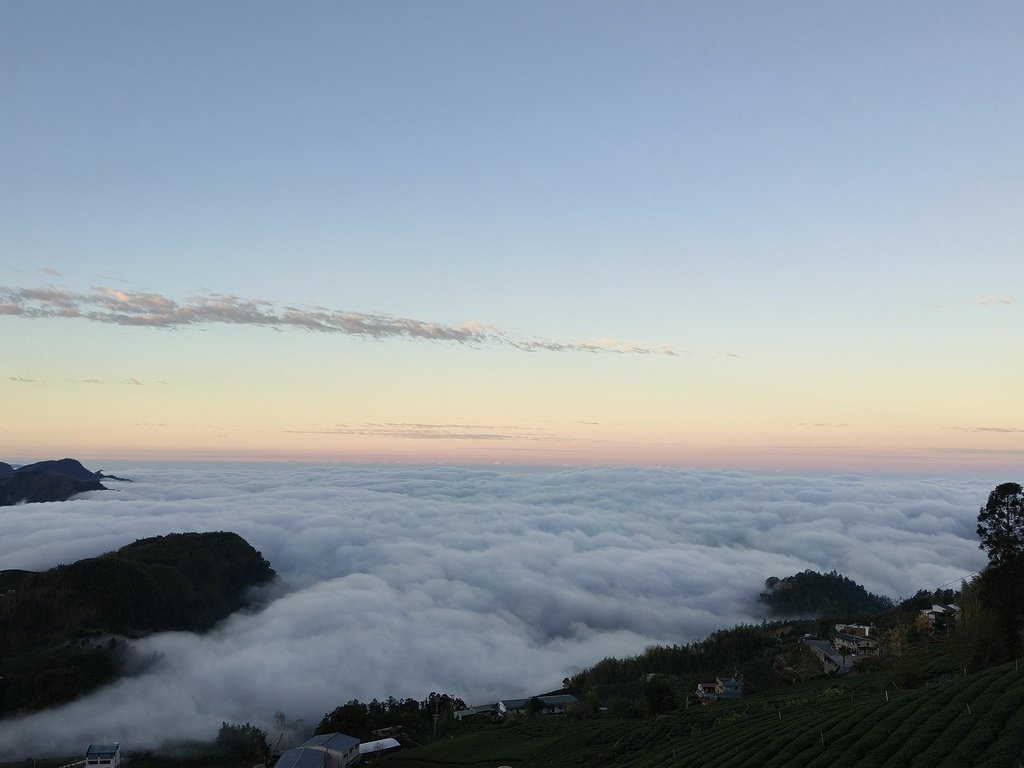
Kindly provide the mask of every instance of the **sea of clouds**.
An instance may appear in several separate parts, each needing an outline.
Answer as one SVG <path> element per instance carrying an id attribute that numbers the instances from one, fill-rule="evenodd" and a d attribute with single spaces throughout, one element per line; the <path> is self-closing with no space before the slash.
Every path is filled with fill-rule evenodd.
<path id="1" fill-rule="evenodd" d="M 765 614 L 756 599 L 766 577 L 834 568 L 875 592 L 897 597 L 942 585 L 978 570 L 986 561 L 975 536 L 976 516 L 993 485 L 984 481 L 883 479 L 855 476 L 805 477 L 652 469 L 502 470 L 438 467 L 248 465 L 220 466 L 149 465 L 106 468 L 134 480 L 64 502 L 0 508 L 0 568 L 45 569 L 115 549 L 139 538 L 173 532 L 228 530 L 239 533 L 267 557 L 281 578 L 263 594 L 268 604 L 258 613 L 233 616 L 205 636 L 172 632 L 136 641 L 134 656 L 153 660 L 146 670 L 59 709 L 0 722 L 0 760 L 53 752 L 74 754 L 90 743 L 117 738 L 130 750 L 157 745 L 165 739 L 212 739 L 222 722 L 254 722 L 269 729 L 275 710 L 316 723 L 324 713 L 351 699 L 424 697 L 431 691 L 446 691 L 473 703 L 556 690 L 565 676 L 606 656 L 632 656 L 653 643 L 685 643 L 740 622 L 759 622 Z"/>

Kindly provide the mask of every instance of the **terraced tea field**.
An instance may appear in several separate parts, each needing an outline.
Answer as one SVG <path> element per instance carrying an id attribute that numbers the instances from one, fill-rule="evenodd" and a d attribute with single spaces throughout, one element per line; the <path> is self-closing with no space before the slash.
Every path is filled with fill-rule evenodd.
<path id="1" fill-rule="evenodd" d="M 1014 765 L 1024 746 L 1024 672 L 1011 663 L 968 676 L 955 677 L 914 690 L 888 690 L 888 701 L 881 674 L 813 682 L 745 699 L 676 712 L 648 721 L 609 719 L 582 721 L 564 718 L 526 719 L 507 724 L 466 726 L 446 740 L 391 756 L 383 765 L 389 768 L 441 768 L 449 766 L 540 768 L 579 766 L 586 768 L 653 768 L 657 766 L 714 766 L 718 768 L 834 768 L 1006 768 Z"/>

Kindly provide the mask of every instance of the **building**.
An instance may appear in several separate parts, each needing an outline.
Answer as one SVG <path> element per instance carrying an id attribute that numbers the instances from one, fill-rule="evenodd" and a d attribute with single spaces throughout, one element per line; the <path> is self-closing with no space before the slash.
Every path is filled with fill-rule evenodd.
<path id="1" fill-rule="evenodd" d="M 696 691 L 699 700 L 703 703 L 720 700 L 731 700 L 741 698 L 743 693 L 743 682 L 740 678 L 726 677 L 706 681 L 698 682 Z"/>
<path id="2" fill-rule="evenodd" d="M 961 610 L 956 605 L 950 604 L 935 604 L 929 609 L 922 609 L 921 613 L 927 620 L 930 626 L 934 627 L 947 625 L 950 621 L 955 621 Z"/>
<path id="3" fill-rule="evenodd" d="M 472 706 L 465 709 L 454 711 L 454 719 L 461 720 L 465 718 L 480 715 L 488 716 L 497 713 L 497 703 Z"/>
<path id="4" fill-rule="evenodd" d="M 546 715 L 563 714 L 568 706 L 577 702 L 576 696 L 568 694 L 553 695 L 536 697 L 540 702 L 542 706 L 539 714 Z M 496 705 L 496 711 L 499 716 L 529 713 L 529 704 L 531 698 L 499 700 Z"/>
<path id="5" fill-rule="evenodd" d="M 283 752 L 276 764 L 277 768 L 344 768 L 357 760 L 359 756 L 359 740 L 343 734 L 333 733 L 314 736 L 298 747 Z"/>
<path id="6" fill-rule="evenodd" d="M 806 635 L 802 640 L 818 657 L 822 664 L 825 673 L 847 674 L 852 668 L 855 660 L 852 656 L 839 653 L 829 642 L 817 639 L 810 635 Z"/>
<path id="7" fill-rule="evenodd" d="M 89 745 L 87 750 L 85 763 L 87 768 L 91 766 L 101 766 L 104 768 L 117 768 L 120 764 L 121 759 L 119 743 L 116 742 L 111 744 Z"/>
<path id="8" fill-rule="evenodd" d="M 297 747 L 283 751 L 276 764 L 276 768 L 334 768 L 337 764 L 329 761 L 324 751 L 301 747 Z"/>
<path id="9" fill-rule="evenodd" d="M 541 714 L 561 714 L 565 712 L 567 707 L 577 702 L 577 698 L 573 695 L 569 694 L 559 694 L 539 697 L 544 707 Z"/>
<path id="10" fill-rule="evenodd" d="M 715 692 L 716 700 L 723 700 L 738 699 L 742 697 L 743 693 L 743 680 L 732 677 L 716 678 L 716 683 Z"/>
<path id="11" fill-rule="evenodd" d="M 697 682 L 696 691 L 698 698 L 703 704 L 715 700 L 715 691 L 717 683 L 717 680 Z"/>
<path id="12" fill-rule="evenodd" d="M 835 648 L 841 652 L 851 652 L 863 654 L 877 650 L 877 643 L 874 639 L 846 633 L 838 632 L 833 639 L 833 644 Z"/>
<path id="13" fill-rule="evenodd" d="M 358 749 L 360 756 L 368 762 L 372 762 L 376 757 L 390 754 L 395 751 L 401 749 L 401 743 L 394 738 L 386 738 L 378 740 L 360 743 Z"/>
<path id="14" fill-rule="evenodd" d="M 866 638 L 875 635 L 875 629 L 873 625 L 852 624 L 836 624 L 834 632 L 847 634 Z"/>

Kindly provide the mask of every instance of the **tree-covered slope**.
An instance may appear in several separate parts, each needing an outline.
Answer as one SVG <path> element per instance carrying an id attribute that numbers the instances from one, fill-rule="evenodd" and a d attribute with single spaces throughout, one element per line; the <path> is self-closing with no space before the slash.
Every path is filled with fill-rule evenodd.
<path id="1" fill-rule="evenodd" d="M 63 501 L 79 493 L 95 490 L 107 490 L 100 481 L 104 479 L 127 481 L 126 479 L 96 471 L 90 471 L 75 459 L 66 458 L 58 460 L 46 460 L 15 468 L 5 462 L 0 462 L 0 507 L 24 503 Z"/>
<path id="2" fill-rule="evenodd" d="M 86 491 L 105 490 L 104 486 L 97 480 L 81 480 L 50 470 L 41 470 L 30 472 L 14 472 L 0 478 L 0 507 L 23 503 L 34 503 L 66 500 L 72 496 Z"/>
<path id="3" fill-rule="evenodd" d="M 269 581 L 276 575 L 262 555 L 234 532 L 172 534 L 140 540 L 116 551 L 39 573 L 1 572 L 0 581 L 6 587 L 0 599 L 0 713 L 36 708 L 72 698 L 113 677 L 115 641 L 73 643 L 84 636 L 137 635 L 166 630 L 204 631 L 243 606 L 246 589 Z"/>
<path id="4" fill-rule="evenodd" d="M 80 461 L 70 458 L 55 460 L 46 460 L 22 466 L 12 471 L 16 474 L 27 474 L 37 472 L 54 472 L 81 481 L 98 481 L 108 476 L 98 471 L 91 471 L 82 465 Z"/>
<path id="5" fill-rule="evenodd" d="M 761 593 L 759 599 L 770 606 L 773 614 L 779 616 L 854 616 L 860 614 L 874 614 L 889 609 L 893 604 L 890 598 L 873 594 L 852 580 L 836 572 L 822 573 L 811 570 L 807 570 L 782 579 L 771 577 L 765 581 L 766 591 Z"/>

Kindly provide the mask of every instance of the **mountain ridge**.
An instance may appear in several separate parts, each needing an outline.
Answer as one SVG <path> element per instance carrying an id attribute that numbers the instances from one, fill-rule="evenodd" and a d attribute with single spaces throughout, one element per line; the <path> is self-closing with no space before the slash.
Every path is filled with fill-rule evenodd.
<path id="1" fill-rule="evenodd" d="M 73 496 L 87 491 L 110 490 L 99 481 L 104 480 L 131 481 L 124 478 L 89 470 L 76 459 L 65 458 L 57 460 L 45 460 L 17 467 L 0 461 L 0 507 L 24 503 L 41 503 L 67 500 Z"/>
<path id="2" fill-rule="evenodd" d="M 0 717 L 64 703 L 117 678 L 124 639 L 161 631 L 204 632 L 247 604 L 246 592 L 277 577 L 262 554 L 234 532 L 176 533 L 142 539 L 110 552 L 41 572 L 0 570 Z"/>

